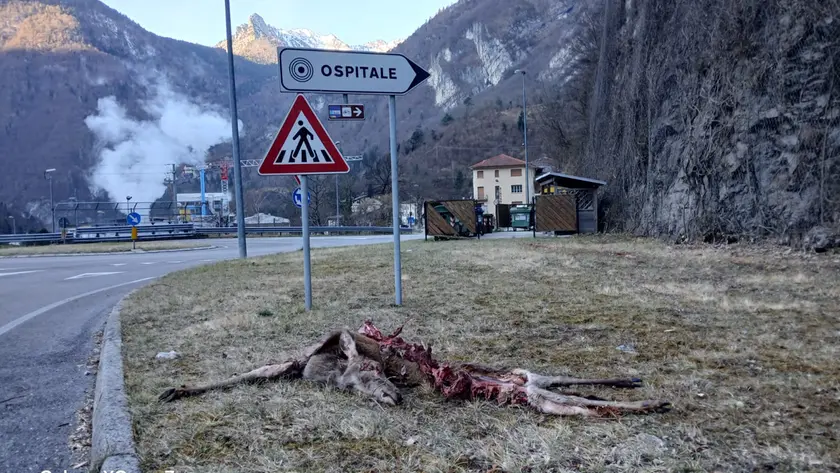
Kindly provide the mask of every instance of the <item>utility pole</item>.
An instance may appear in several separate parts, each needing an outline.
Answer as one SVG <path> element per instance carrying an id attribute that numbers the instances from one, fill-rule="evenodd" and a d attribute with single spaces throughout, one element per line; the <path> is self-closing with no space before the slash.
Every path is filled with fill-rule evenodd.
<path id="1" fill-rule="evenodd" d="M 176 181 L 176 163 L 170 164 L 172 169 L 171 173 L 172 175 L 170 184 L 171 184 L 172 205 L 173 205 L 175 212 L 175 220 L 177 224 L 180 215 L 179 214 L 177 202 L 176 184 L 175 179 Z"/>
<path id="2" fill-rule="evenodd" d="M 239 252 L 239 257 L 245 259 L 247 255 L 244 215 L 244 203 L 242 183 L 242 175 L 240 159 L 238 125 L 233 52 L 230 11 L 230 0 L 225 0 L 226 25 L 228 62 L 229 74 L 229 89 L 231 109 L 232 142 L 235 191 L 237 228 Z"/>
<path id="3" fill-rule="evenodd" d="M 525 169 L 526 201 L 529 205 L 531 204 L 530 195 L 531 186 L 529 174 L 530 168 L 529 163 L 527 137 L 527 112 L 526 89 L 525 85 L 526 71 L 521 69 L 514 70 L 515 74 L 521 73 L 523 78 L 522 83 L 523 105 L 523 123 L 524 143 L 526 167 Z"/>
<path id="4" fill-rule="evenodd" d="M 49 182 L 50 195 L 50 199 L 51 221 L 52 233 L 55 233 L 55 211 L 53 197 L 53 190 L 51 173 L 56 171 L 56 168 L 51 168 L 44 171 L 44 176 Z"/>

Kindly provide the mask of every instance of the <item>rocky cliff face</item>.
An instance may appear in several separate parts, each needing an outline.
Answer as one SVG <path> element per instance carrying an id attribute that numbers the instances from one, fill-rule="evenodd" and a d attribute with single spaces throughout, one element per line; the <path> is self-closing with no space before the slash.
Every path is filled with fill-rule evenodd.
<path id="1" fill-rule="evenodd" d="M 840 221 L 840 88 L 840 5 L 836 2 L 723 0 L 665 3 L 647 0 L 608 1 L 591 106 L 589 146 L 578 167 L 609 181 L 607 215 L 612 225 L 645 234 L 707 239 L 747 236 L 770 236 L 789 241 L 817 226 L 836 226 Z"/>

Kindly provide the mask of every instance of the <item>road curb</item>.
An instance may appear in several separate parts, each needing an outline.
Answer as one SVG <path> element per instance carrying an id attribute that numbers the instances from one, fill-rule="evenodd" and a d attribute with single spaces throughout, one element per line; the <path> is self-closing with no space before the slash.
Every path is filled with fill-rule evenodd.
<path id="1" fill-rule="evenodd" d="M 120 312 L 123 302 L 135 292 L 131 290 L 112 310 L 105 325 L 94 394 L 90 461 L 91 471 L 116 471 L 121 470 L 127 473 L 141 473 L 132 432 L 132 424 L 125 391 L 121 349 L 121 339 Z"/>
<path id="2" fill-rule="evenodd" d="M 49 254 L 27 255 L 20 255 L 0 256 L 0 260 L 4 259 L 23 258 L 63 257 L 94 256 L 102 256 L 111 255 L 109 256 L 132 254 L 149 254 L 175 252 L 194 251 L 207 250 L 219 248 L 221 247 L 217 245 L 211 245 L 211 246 L 191 248 L 160 250 L 140 251 L 135 250 L 112 252 L 84 253 L 61 253 Z"/>

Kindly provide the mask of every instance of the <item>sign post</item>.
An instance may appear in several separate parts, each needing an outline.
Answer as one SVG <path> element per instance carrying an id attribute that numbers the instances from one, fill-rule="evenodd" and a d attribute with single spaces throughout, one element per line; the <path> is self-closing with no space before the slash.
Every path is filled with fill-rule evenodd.
<path id="1" fill-rule="evenodd" d="M 305 308 L 308 312 L 311 308 L 311 290 L 309 212 L 308 174 L 336 174 L 349 172 L 349 166 L 344 160 L 335 144 L 303 95 L 298 94 L 258 169 L 259 175 L 292 175 L 299 179 L 301 188 L 292 195 L 296 205 L 299 199 L 301 203 L 302 233 L 304 260 L 304 274 Z M 307 197 L 307 203 L 303 204 L 303 196 Z"/>
<path id="2" fill-rule="evenodd" d="M 394 95 L 389 96 L 389 118 L 390 140 L 391 175 L 392 199 L 392 219 L 394 246 L 394 274 L 395 282 L 396 306 L 402 305 L 401 268 L 401 262 L 399 216 L 398 168 L 398 160 L 396 122 L 396 100 Z"/>
<path id="3" fill-rule="evenodd" d="M 428 72 L 401 54 L 278 47 L 278 62 L 280 70 L 280 84 L 282 92 L 308 92 L 368 95 L 389 95 L 389 122 L 392 200 L 392 220 L 394 243 L 394 275 L 396 298 L 396 305 L 402 305 L 398 172 L 396 124 L 396 95 L 404 95 L 430 77 Z"/>
<path id="4" fill-rule="evenodd" d="M 131 232 L 132 246 L 133 249 L 136 249 L 136 241 L 138 237 L 138 231 L 136 226 L 140 223 L 142 218 L 140 214 L 135 212 L 129 213 L 126 218 L 128 224 L 132 226 Z"/>
<path id="5" fill-rule="evenodd" d="M 309 311 L 311 308 L 311 277 L 310 254 L 309 216 L 309 206 L 307 202 L 307 205 L 301 205 L 303 245 L 304 269 L 305 310 Z M 301 193 L 308 196 L 308 180 L 306 175 L 300 175 L 301 185 Z"/>

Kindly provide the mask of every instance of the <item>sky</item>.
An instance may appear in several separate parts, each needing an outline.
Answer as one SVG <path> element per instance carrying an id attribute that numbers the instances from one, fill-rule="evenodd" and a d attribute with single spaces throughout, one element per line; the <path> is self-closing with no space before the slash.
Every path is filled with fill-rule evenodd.
<path id="1" fill-rule="evenodd" d="M 263 17 L 269 25 L 282 29 L 305 28 L 321 34 L 332 33 L 348 44 L 360 44 L 379 39 L 389 41 L 406 38 L 441 8 L 453 4 L 454 0 L 230 0 L 232 31 L 239 25 L 245 23 L 251 14 L 256 13 Z M 108 5 L 124 14 L 146 29 L 158 35 L 210 46 L 224 40 L 226 34 L 224 0 L 102 0 Z"/>

